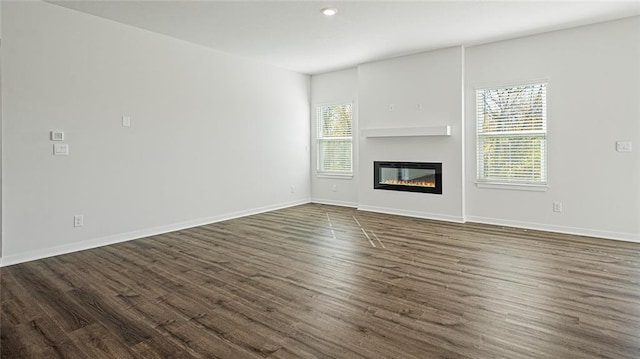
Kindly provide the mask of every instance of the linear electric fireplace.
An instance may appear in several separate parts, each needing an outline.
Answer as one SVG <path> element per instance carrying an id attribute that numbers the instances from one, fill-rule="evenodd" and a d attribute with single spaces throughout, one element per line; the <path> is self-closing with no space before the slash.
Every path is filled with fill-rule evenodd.
<path id="1" fill-rule="evenodd" d="M 417 192 L 427 193 L 442 194 L 442 163 L 406 162 L 388 162 L 374 161 L 374 189 Z"/>

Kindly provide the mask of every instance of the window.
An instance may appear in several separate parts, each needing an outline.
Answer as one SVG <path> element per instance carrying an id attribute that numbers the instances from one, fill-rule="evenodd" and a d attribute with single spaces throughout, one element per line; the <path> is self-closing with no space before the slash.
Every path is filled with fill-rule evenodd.
<path id="1" fill-rule="evenodd" d="M 320 106 L 316 107 L 317 135 L 317 170 L 318 174 L 352 175 L 352 104 L 341 104 L 339 105 Z"/>
<path id="2" fill-rule="evenodd" d="M 546 82 L 528 85 L 500 88 L 477 90 L 476 95 L 477 137 L 477 175 L 478 183 L 494 183 L 536 185 L 546 185 L 547 180 L 546 165 Z"/>

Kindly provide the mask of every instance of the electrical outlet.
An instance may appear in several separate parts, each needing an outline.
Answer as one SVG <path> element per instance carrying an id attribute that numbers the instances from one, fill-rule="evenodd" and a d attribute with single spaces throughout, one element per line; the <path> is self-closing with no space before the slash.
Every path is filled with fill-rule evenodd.
<path id="1" fill-rule="evenodd" d="M 291 193 L 295 193 L 295 186 L 293 185 L 290 186 L 290 191 Z"/>
<path id="2" fill-rule="evenodd" d="M 335 185 L 332 185 L 332 192 L 337 192 L 337 185 L 333 184 Z"/>
<path id="3" fill-rule="evenodd" d="M 75 215 L 74 218 L 74 227 L 82 227 L 83 225 L 83 215 Z"/>
<path id="4" fill-rule="evenodd" d="M 563 209 L 562 204 L 561 202 L 553 202 L 553 210 L 554 212 L 561 213 Z"/>

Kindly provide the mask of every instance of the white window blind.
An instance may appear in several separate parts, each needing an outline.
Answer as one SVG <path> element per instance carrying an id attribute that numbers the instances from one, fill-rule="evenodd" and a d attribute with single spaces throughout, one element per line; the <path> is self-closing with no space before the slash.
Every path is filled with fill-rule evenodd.
<path id="1" fill-rule="evenodd" d="M 339 175 L 352 174 L 352 123 L 353 121 L 352 104 L 338 104 L 340 105 L 320 106 L 316 107 L 317 135 L 317 172 L 321 174 L 337 174 Z"/>
<path id="2" fill-rule="evenodd" d="M 546 100 L 546 82 L 521 86 L 476 90 L 477 140 L 477 176 L 478 182 L 516 184 L 524 184 L 545 185 L 547 180 L 546 161 L 546 135 L 547 131 Z"/>

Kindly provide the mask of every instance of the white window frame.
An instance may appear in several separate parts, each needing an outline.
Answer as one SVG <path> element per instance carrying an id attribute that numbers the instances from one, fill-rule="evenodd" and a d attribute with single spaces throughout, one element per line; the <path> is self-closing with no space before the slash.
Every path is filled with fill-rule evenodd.
<path id="1" fill-rule="evenodd" d="M 348 179 L 353 177 L 354 161 L 354 148 L 353 144 L 354 138 L 354 106 L 352 102 L 343 102 L 339 103 L 317 104 L 315 107 L 315 131 L 316 171 L 316 177 L 337 178 L 344 178 Z M 322 170 L 321 165 L 322 156 L 321 149 L 321 142 L 324 140 L 345 140 L 347 138 L 350 142 L 351 148 L 350 169 L 347 171 L 340 171 Z M 322 109 L 328 107 L 347 106 L 347 105 L 351 107 L 351 136 L 347 137 L 322 137 L 321 125 L 324 120 L 321 115 Z"/>
<path id="2" fill-rule="evenodd" d="M 524 82 L 505 84 L 476 88 L 475 95 L 476 117 L 476 185 L 479 187 L 499 189 L 513 189 L 537 191 L 546 191 L 548 187 L 548 169 L 547 165 L 548 157 L 547 148 L 548 99 L 549 79 L 541 79 Z M 495 132 L 484 131 L 481 122 L 483 113 L 480 101 L 480 96 L 487 91 L 502 89 L 506 90 L 520 87 L 535 86 L 538 85 L 544 85 L 544 96 L 541 104 L 542 108 L 542 113 L 543 129 L 537 129 L 521 130 L 511 131 Z M 519 179 L 507 176 L 503 177 L 484 177 L 484 159 L 483 138 L 513 138 L 518 136 L 537 137 L 543 140 L 541 141 L 539 171 L 540 180 L 526 179 Z"/>

